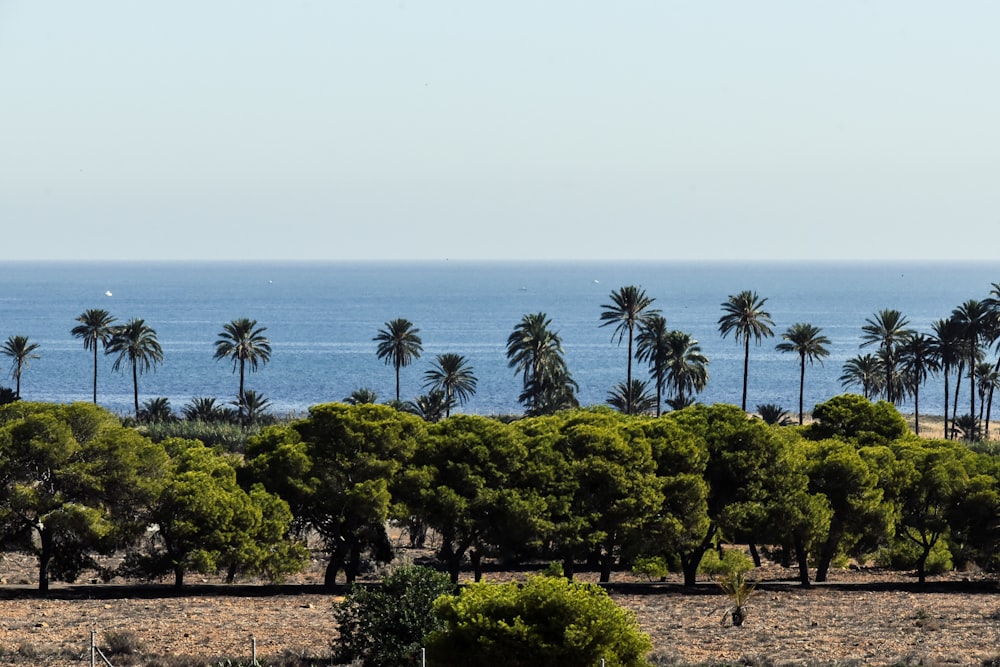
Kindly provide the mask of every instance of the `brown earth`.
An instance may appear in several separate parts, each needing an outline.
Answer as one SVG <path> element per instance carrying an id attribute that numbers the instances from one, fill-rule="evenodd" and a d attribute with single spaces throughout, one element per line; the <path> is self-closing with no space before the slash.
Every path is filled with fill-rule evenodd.
<path id="1" fill-rule="evenodd" d="M 697 664 L 816 665 L 833 663 L 863 665 L 982 665 L 987 660 L 1000 660 L 1000 597 L 995 579 L 956 573 L 934 577 L 921 589 L 908 574 L 873 570 L 841 570 L 831 573 L 831 583 L 804 589 L 791 582 L 793 571 L 770 565 L 751 574 L 762 581 L 750 603 L 746 622 L 742 628 L 723 621 L 729 602 L 712 581 L 705 578 L 693 592 L 685 592 L 676 578 L 654 584 L 626 573 L 617 574 L 609 591 L 619 604 L 634 611 L 642 629 L 651 636 L 655 649 L 651 659 L 655 665 Z M 255 644 L 261 663 L 288 655 L 326 656 L 336 631 L 331 608 L 341 596 L 321 592 L 323 562 L 319 559 L 294 582 L 279 587 L 255 582 L 228 586 L 214 579 L 192 579 L 189 589 L 178 595 L 169 584 L 84 583 L 71 586 L 56 583 L 46 598 L 37 597 L 30 586 L 32 558 L 12 553 L 0 565 L 8 583 L 0 586 L 0 664 L 45 664 L 57 667 L 89 663 L 91 632 L 105 648 L 113 634 L 129 633 L 142 648 L 140 659 L 112 656 L 112 664 L 195 664 L 172 656 L 248 660 Z M 522 574 L 500 571 L 486 575 L 488 580 L 505 581 Z M 594 580 L 594 576 L 584 572 L 580 580 Z"/>

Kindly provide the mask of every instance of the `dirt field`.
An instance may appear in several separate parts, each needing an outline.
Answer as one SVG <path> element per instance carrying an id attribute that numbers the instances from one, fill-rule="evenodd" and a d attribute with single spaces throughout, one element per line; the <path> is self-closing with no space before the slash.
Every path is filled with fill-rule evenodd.
<path id="1" fill-rule="evenodd" d="M 694 664 L 815 665 L 832 664 L 877 665 L 981 665 L 987 660 L 1000 660 L 1000 598 L 995 580 L 959 574 L 933 578 L 922 591 L 909 575 L 870 571 L 834 571 L 830 584 L 803 589 L 789 582 L 794 573 L 771 566 L 757 573 L 764 581 L 750 604 L 748 619 L 741 629 L 721 623 L 728 601 L 707 578 L 693 594 L 682 590 L 678 580 L 652 584 L 625 573 L 617 575 L 611 594 L 618 603 L 634 611 L 643 630 L 651 635 L 655 648 L 651 661 L 658 665 Z M 0 586 L 0 664 L 41 664 L 59 666 L 89 664 L 91 631 L 102 647 L 114 633 L 130 633 L 142 647 L 140 658 L 112 657 L 113 664 L 193 664 L 171 656 L 249 660 L 254 642 L 262 665 L 283 655 L 325 656 L 336 633 L 331 610 L 339 596 L 318 592 L 322 565 L 319 561 L 293 584 L 277 587 L 258 584 L 227 586 L 214 580 L 191 578 L 191 588 L 177 596 L 169 585 L 129 586 L 120 584 L 83 583 L 75 586 L 55 585 L 47 598 L 38 598 L 25 583 L 31 575 L 32 560 L 11 554 L 0 565 L 9 583 Z M 513 575 L 492 573 L 489 578 L 500 581 Z"/>

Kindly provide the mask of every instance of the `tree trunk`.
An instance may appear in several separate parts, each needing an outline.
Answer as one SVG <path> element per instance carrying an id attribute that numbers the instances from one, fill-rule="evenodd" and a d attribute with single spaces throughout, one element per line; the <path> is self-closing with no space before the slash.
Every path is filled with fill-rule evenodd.
<path id="1" fill-rule="evenodd" d="M 574 566 L 575 564 L 572 555 L 568 555 L 564 557 L 562 564 L 563 574 L 569 581 L 573 581 L 575 567 Z"/>
<path id="2" fill-rule="evenodd" d="M 796 536 L 794 540 L 799 574 L 799 581 L 802 587 L 810 587 L 808 560 L 808 555 L 804 541 L 800 536 Z"/>
<path id="3" fill-rule="evenodd" d="M 684 579 L 684 586 L 688 588 L 696 586 L 697 580 L 697 574 L 698 568 L 704 555 L 710 547 L 717 531 L 717 526 L 712 522 L 707 532 L 700 545 L 688 553 L 680 552 L 680 557 Z"/>
<path id="4" fill-rule="evenodd" d="M 743 378 L 742 397 L 742 410 L 746 413 L 747 398 L 748 376 L 749 348 L 750 343 L 749 340 L 749 334 L 745 338 L 745 345 L 744 368 Z"/>
<path id="5" fill-rule="evenodd" d="M 757 548 L 753 539 L 751 539 L 748 544 L 749 548 L 749 551 L 755 567 L 761 567 L 761 558 Z"/>
<path id="6" fill-rule="evenodd" d="M 184 585 L 184 568 L 182 564 L 176 563 L 174 566 L 174 571 L 175 579 L 174 588 L 178 590 L 182 589 Z"/>
<path id="7" fill-rule="evenodd" d="M 804 392 L 805 360 L 805 355 L 803 352 L 800 356 L 800 376 L 799 399 L 799 425 L 802 426 L 803 424 L 804 400 L 803 402 Z"/>
<path id="8" fill-rule="evenodd" d="M 613 550 L 609 548 L 601 555 L 600 566 L 600 575 L 599 579 L 600 583 L 609 583 L 611 573 L 615 560 Z"/>
<path id="9" fill-rule="evenodd" d="M 478 583 L 481 581 L 483 572 L 482 569 L 482 555 L 476 550 L 474 549 L 469 552 L 470 562 L 473 569 L 474 577 L 474 581 Z"/>
<path id="10" fill-rule="evenodd" d="M 40 541 L 39 565 L 38 590 L 43 593 L 49 591 L 49 577 L 48 572 L 53 550 L 53 537 L 50 530 L 39 524 L 38 530 Z"/>
<path id="11" fill-rule="evenodd" d="M 338 554 L 331 554 L 325 571 L 324 582 L 324 586 L 327 588 L 332 588 L 336 586 L 336 575 L 343 565 L 343 558 Z"/>

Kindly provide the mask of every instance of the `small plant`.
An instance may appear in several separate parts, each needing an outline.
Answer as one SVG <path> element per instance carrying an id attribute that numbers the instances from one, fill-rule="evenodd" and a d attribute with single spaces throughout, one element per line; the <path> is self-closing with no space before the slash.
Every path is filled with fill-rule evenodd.
<path id="1" fill-rule="evenodd" d="M 653 557 L 641 557 L 637 558 L 632 568 L 632 572 L 637 575 L 645 576 L 650 581 L 665 581 L 666 578 L 670 571 L 667 561 L 661 556 L 655 556 Z"/>
<path id="2" fill-rule="evenodd" d="M 762 404 L 757 406 L 757 412 L 765 423 L 771 425 L 787 426 L 793 423 L 787 411 L 779 405 L 773 404 Z"/>
<path id="3" fill-rule="evenodd" d="M 120 656 L 140 654 L 145 647 L 139 637 L 134 633 L 130 631 L 113 631 L 105 633 L 104 638 L 106 646 L 106 654 Z"/>
<path id="4" fill-rule="evenodd" d="M 747 579 L 745 570 L 736 569 L 723 576 L 719 581 L 719 586 L 730 601 L 731 605 L 724 614 L 721 623 L 725 624 L 727 618 L 731 618 L 733 627 L 741 627 L 746 617 L 747 604 L 756 592 L 757 582 Z"/>

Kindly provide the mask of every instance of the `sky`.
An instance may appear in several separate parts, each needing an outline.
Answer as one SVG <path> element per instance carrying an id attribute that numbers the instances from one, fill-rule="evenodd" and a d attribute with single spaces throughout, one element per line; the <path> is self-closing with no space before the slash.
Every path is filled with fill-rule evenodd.
<path id="1" fill-rule="evenodd" d="M 0 260 L 675 260 L 994 259 L 1000 243 L 1000 3 L 903 0 L 817 2 L 517 0 L 504 2 L 392 0 L 0 0 Z"/>

